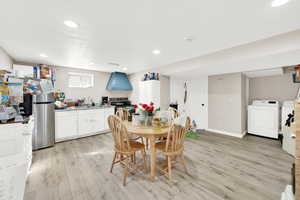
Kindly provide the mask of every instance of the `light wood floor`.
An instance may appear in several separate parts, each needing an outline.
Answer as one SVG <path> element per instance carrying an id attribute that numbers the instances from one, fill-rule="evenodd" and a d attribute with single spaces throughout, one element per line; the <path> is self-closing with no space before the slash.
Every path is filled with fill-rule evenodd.
<path id="1" fill-rule="evenodd" d="M 110 134 L 100 135 L 56 144 L 55 147 L 34 152 L 32 171 L 27 182 L 25 196 L 25 200 L 99 200 L 103 199 L 110 200 L 125 200 L 130 199 L 134 200 L 171 199 L 184 199 L 219 200 L 223 199 L 244 200 L 278 200 L 286 184 L 290 183 L 291 178 L 290 171 L 293 159 L 281 149 L 278 141 L 251 136 L 247 136 L 243 139 L 236 138 L 210 133 L 203 133 L 198 140 L 187 139 L 185 144 L 186 148 L 185 155 L 188 168 L 190 175 L 186 175 L 179 164 L 173 169 L 175 183 L 169 183 L 164 176 L 158 174 L 158 179 L 154 182 L 150 182 L 142 171 L 128 177 L 127 187 L 122 187 L 123 168 L 117 165 L 113 173 L 108 173 L 113 156 L 112 147 L 112 138 Z"/>

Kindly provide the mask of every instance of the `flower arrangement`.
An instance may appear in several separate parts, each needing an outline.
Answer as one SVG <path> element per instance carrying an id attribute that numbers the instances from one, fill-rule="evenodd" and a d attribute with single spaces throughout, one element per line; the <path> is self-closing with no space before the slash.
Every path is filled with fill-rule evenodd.
<path id="1" fill-rule="evenodd" d="M 155 108 L 154 103 L 152 102 L 149 103 L 151 104 L 145 104 L 133 105 L 133 106 L 135 110 L 144 114 L 150 115 L 154 115 L 155 112 L 159 110 L 159 108 Z"/>
<path id="2" fill-rule="evenodd" d="M 134 110 L 135 108 L 135 113 L 138 113 L 139 117 L 140 115 L 140 120 L 142 124 L 145 124 L 150 125 L 152 120 L 153 115 L 154 117 L 155 112 L 160 110 L 160 108 L 155 108 L 154 103 L 152 102 L 149 103 L 151 104 L 143 104 L 133 105 Z"/>

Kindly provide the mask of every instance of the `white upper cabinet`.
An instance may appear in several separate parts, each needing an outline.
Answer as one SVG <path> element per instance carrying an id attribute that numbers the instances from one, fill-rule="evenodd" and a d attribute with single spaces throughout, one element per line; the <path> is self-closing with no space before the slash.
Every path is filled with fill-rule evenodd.
<path id="1" fill-rule="evenodd" d="M 34 76 L 34 70 L 33 66 L 22 65 L 14 64 L 13 67 L 13 71 L 15 75 L 15 76 L 23 78 L 26 77 L 33 78 Z"/>
<path id="2" fill-rule="evenodd" d="M 141 81 L 139 85 L 139 103 L 148 104 L 152 101 L 155 105 L 155 107 L 160 107 L 160 91 L 161 93 L 160 86 L 160 81 L 158 80 L 151 80 L 147 81 Z"/>
<path id="3" fill-rule="evenodd" d="M 12 60 L 4 50 L 0 47 L 0 70 L 4 70 L 11 71 L 12 69 L 12 65 L 13 61 Z"/>

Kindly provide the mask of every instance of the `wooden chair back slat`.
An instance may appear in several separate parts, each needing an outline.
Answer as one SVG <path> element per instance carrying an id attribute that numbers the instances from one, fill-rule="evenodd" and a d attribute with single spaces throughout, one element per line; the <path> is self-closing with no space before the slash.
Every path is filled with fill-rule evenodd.
<path id="1" fill-rule="evenodd" d="M 122 121 L 119 117 L 114 115 L 110 115 L 108 118 L 108 124 L 110 129 L 111 129 L 114 141 L 116 151 L 123 152 L 127 152 L 131 150 L 131 148 L 129 140 L 129 134 L 128 134 L 126 126 L 122 123 Z"/>
<path id="2" fill-rule="evenodd" d="M 169 130 L 166 143 L 166 147 L 165 151 L 168 152 L 177 152 L 183 150 L 184 142 L 186 131 L 186 126 L 181 126 L 176 124 L 172 124 Z"/>
<path id="3" fill-rule="evenodd" d="M 123 121 L 128 121 L 129 116 L 129 112 L 128 109 L 123 108 L 119 108 L 116 113 L 117 116 Z"/>

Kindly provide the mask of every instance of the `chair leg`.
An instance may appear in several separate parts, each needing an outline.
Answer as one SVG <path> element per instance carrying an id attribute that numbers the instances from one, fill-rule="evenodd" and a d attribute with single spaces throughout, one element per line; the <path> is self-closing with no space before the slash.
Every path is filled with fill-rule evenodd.
<path id="1" fill-rule="evenodd" d="M 171 166 L 171 156 L 168 156 L 168 177 L 170 181 L 172 179 Z"/>
<path id="2" fill-rule="evenodd" d="M 142 150 L 141 154 L 142 152 L 142 158 L 144 163 L 144 167 L 147 173 L 148 171 L 148 170 L 146 158 L 146 151 L 144 150 Z"/>
<path id="3" fill-rule="evenodd" d="M 136 158 L 135 153 L 131 155 L 131 162 L 135 164 L 136 164 Z"/>
<path id="4" fill-rule="evenodd" d="M 129 165 L 128 160 L 129 157 L 127 156 L 125 156 L 125 162 L 124 175 L 123 182 L 123 186 L 126 186 L 126 179 L 129 171 L 128 166 Z"/>
<path id="5" fill-rule="evenodd" d="M 117 152 L 115 152 L 114 156 L 111 167 L 110 172 L 112 173 L 115 162 L 117 156 Z"/>
<path id="6" fill-rule="evenodd" d="M 148 142 L 149 142 L 148 138 L 146 138 L 146 148 L 148 151 Z"/>
<path id="7" fill-rule="evenodd" d="M 133 163 L 136 164 L 136 153 L 134 151 L 133 158 Z"/>
<path id="8" fill-rule="evenodd" d="M 186 173 L 188 174 L 188 172 L 185 162 L 184 156 L 182 153 L 180 156 L 180 160 L 183 166 Z"/>

